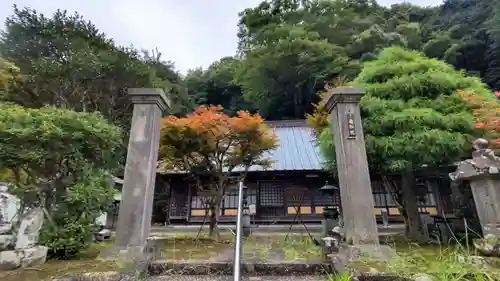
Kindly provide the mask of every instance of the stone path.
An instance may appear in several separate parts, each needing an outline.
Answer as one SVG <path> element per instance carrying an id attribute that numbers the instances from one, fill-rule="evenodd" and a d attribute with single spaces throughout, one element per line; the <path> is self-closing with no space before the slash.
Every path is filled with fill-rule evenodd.
<path id="1" fill-rule="evenodd" d="M 232 281 L 234 277 L 230 276 L 189 276 L 185 275 L 183 276 L 165 276 L 151 277 L 146 280 L 148 281 Z M 303 281 L 326 281 L 328 277 L 324 276 L 260 276 L 258 277 L 242 277 L 242 281 Z"/>

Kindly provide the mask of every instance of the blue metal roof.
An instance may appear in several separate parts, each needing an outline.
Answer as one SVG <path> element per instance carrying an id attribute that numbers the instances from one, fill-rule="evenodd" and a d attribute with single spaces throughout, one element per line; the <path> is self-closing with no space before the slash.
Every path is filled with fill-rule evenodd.
<path id="1" fill-rule="evenodd" d="M 305 120 L 285 120 L 281 121 L 268 121 L 266 122 L 275 132 L 278 139 L 278 147 L 274 150 L 267 153 L 264 157 L 269 157 L 273 162 L 272 166 L 266 169 L 260 166 L 251 166 L 248 172 L 271 171 L 282 171 L 321 170 L 322 168 L 319 151 L 315 144 L 315 140 L 312 129 L 306 126 Z M 157 172 L 163 174 L 182 174 L 186 171 L 174 170 L 166 170 L 160 167 Z M 233 171 L 238 172 L 244 169 L 237 166 Z"/>
<path id="2" fill-rule="evenodd" d="M 265 171 L 279 171 L 302 170 L 321 170 L 322 168 L 319 150 L 315 144 L 315 139 L 311 128 L 307 127 L 304 120 L 286 120 L 282 121 L 271 121 L 267 122 L 270 127 L 275 130 L 278 140 L 278 147 L 273 151 L 269 152 L 269 156 L 274 162 L 271 168 L 265 169 Z M 262 167 L 258 166 L 252 166 L 248 171 L 264 171 Z"/>

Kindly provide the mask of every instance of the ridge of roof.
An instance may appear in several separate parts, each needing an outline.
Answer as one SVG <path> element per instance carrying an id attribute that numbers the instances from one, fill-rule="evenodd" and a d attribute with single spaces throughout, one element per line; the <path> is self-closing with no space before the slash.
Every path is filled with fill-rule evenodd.
<path id="1" fill-rule="evenodd" d="M 307 125 L 306 120 L 304 119 L 288 119 L 286 120 L 273 120 L 265 121 L 265 123 L 271 127 L 276 128 L 298 127 L 306 127 Z"/>

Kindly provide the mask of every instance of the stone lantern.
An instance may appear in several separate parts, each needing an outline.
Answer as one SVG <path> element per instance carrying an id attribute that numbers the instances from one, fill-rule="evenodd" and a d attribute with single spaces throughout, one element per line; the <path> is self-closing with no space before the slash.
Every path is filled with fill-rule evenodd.
<path id="1" fill-rule="evenodd" d="M 323 214 L 322 227 L 323 237 L 329 236 L 330 233 L 334 227 L 338 225 L 338 222 L 340 214 L 336 207 L 325 206 L 323 210 Z M 330 185 L 327 180 L 324 186 L 320 188 L 320 189 L 325 196 L 330 196 L 333 198 L 336 192 L 338 192 L 339 188 L 333 185 Z"/>
<path id="2" fill-rule="evenodd" d="M 483 234 L 485 236 L 491 236 L 500 237 L 500 157 L 495 156 L 494 152 L 489 147 L 489 142 L 482 138 L 474 141 L 473 146 L 475 150 L 472 154 L 472 158 L 460 162 L 456 171 L 449 174 L 450 178 L 454 181 L 465 180 L 469 181 L 471 188 Z"/>

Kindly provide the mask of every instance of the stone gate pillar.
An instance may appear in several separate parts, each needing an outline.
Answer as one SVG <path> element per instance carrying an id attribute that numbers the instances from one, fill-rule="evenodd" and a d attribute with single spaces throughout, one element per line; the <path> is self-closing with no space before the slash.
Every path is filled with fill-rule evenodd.
<path id="1" fill-rule="evenodd" d="M 473 145 L 475 150 L 472 154 L 472 159 L 468 159 L 461 162 L 458 166 L 456 172 L 449 175 L 452 180 L 469 180 L 471 189 L 475 203 L 478 216 L 484 236 L 492 234 L 500 238 L 500 157 L 495 156 L 494 152 L 488 148 L 489 142 L 484 139 L 477 139 Z"/>
<path id="2" fill-rule="evenodd" d="M 129 90 L 129 96 L 133 104 L 133 115 L 130 133 L 122 193 L 122 199 L 120 205 L 117 226 L 115 248 L 120 251 L 124 250 L 133 251 L 135 256 L 143 253 L 146 242 L 150 232 L 155 181 L 156 177 L 157 161 L 160 136 L 161 120 L 163 112 L 168 106 L 168 101 L 162 89 L 133 88 Z"/>
<path id="3" fill-rule="evenodd" d="M 342 204 L 342 212 L 346 235 L 348 241 L 352 241 L 352 245 L 372 244 L 379 245 L 378 231 L 375 216 L 375 211 L 370 178 L 367 161 L 366 151 L 359 104 L 361 98 L 364 93 L 362 89 L 347 87 L 339 87 L 337 88 L 329 89 L 329 93 L 324 101 L 326 108 L 330 114 L 335 148 L 338 174 Z"/>

